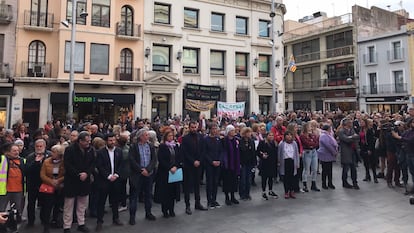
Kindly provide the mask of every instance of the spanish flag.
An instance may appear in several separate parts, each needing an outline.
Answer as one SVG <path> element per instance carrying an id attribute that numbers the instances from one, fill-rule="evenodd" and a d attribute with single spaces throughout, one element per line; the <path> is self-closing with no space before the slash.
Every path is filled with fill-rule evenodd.
<path id="1" fill-rule="evenodd" d="M 296 63 L 295 65 L 295 60 L 293 54 L 290 56 L 290 60 L 288 66 L 288 67 L 291 72 L 295 72 L 297 68 Z"/>

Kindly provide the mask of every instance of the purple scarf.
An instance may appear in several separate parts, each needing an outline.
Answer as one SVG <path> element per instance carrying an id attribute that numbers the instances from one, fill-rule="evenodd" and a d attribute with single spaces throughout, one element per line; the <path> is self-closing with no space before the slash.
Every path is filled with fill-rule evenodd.
<path id="1" fill-rule="evenodd" d="M 231 170 L 231 171 L 235 171 L 238 176 L 240 173 L 240 154 L 239 149 L 238 142 L 236 138 L 230 139 L 227 136 L 226 138 L 226 146 L 228 149 L 227 154 L 228 155 L 224 156 L 224 160 L 225 168 Z"/>

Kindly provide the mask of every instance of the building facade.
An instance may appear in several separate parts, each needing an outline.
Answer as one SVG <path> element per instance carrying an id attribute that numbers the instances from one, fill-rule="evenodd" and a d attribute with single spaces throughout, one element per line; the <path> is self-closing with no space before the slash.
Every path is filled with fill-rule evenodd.
<path id="1" fill-rule="evenodd" d="M 275 31 L 282 31 L 283 15 L 285 11 L 284 6 L 278 3 L 276 8 L 275 25 L 270 25 L 271 19 L 269 15 L 271 7 L 271 1 L 243 0 L 234 1 L 222 0 L 158 0 L 145 2 L 144 43 L 145 51 L 144 68 L 144 77 L 145 87 L 143 93 L 142 113 L 143 118 L 153 118 L 157 116 L 164 118 L 175 115 L 188 114 L 195 118 L 199 113 L 186 110 L 185 103 L 189 84 L 193 84 L 220 87 L 220 100 L 226 102 L 246 102 L 246 113 L 252 112 L 269 113 L 270 101 L 272 94 L 271 66 L 270 62 L 272 53 L 270 27 L 275 27 Z M 284 96 L 282 75 L 284 67 L 276 67 L 277 111 L 283 111 Z M 277 48 L 275 55 L 280 65 L 283 54 L 281 38 L 277 37 L 273 44 Z M 204 112 L 208 115 L 216 114 L 216 108 Z"/>
<path id="2" fill-rule="evenodd" d="M 15 53 L 16 43 L 15 37 L 17 9 L 17 1 L 9 0 L 2 0 L 0 3 L 0 125 L 7 127 L 11 124 L 10 118 L 11 110 L 11 102 L 14 95 L 14 85 L 13 78 L 15 71 Z"/>
<path id="3" fill-rule="evenodd" d="M 78 0 L 76 8 L 76 41 L 74 59 L 74 119 L 79 120 L 89 120 L 113 122 L 141 115 L 141 110 L 143 79 L 143 52 L 142 28 L 144 17 L 144 0 L 135 1 L 121 0 L 114 1 L 108 0 Z M 22 119 L 33 129 L 43 125 L 47 119 L 66 119 L 68 107 L 68 100 L 70 64 L 71 21 L 73 14 L 71 0 L 56 1 L 52 0 L 21 0 L 19 3 L 16 34 L 15 95 L 13 99 L 11 121 Z M 88 17 L 84 18 L 80 17 L 82 11 L 88 12 Z"/>
<path id="4" fill-rule="evenodd" d="M 311 17 L 304 18 L 301 22 L 285 22 L 286 32 L 284 36 L 285 46 L 285 58 L 294 55 L 297 67 L 296 73 L 288 72 L 285 79 L 286 93 L 286 108 L 290 110 L 306 109 L 323 111 L 338 110 L 346 111 L 359 109 L 359 66 L 357 40 L 358 36 L 363 37 L 397 30 L 401 24 L 401 16 L 395 13 L 375 7 L 368 9 L 355 5 L 352 9 L 352 13 L 327 19 L 325 14 L 318 12 Z M 289 60 L 285 59 L 285 66 Z"/>
<path id="5" fill-rule="evenodd" d="M 369 113 L 376 112 L 389 112 L 393 113 L 397 112 L 403 107 L 409 104 L 411 94 L 411 73 L 409 60 L 407 56 L 408 52 L 408 37 L 406 28 L 404 25 L 400 30 L 393 33 L 383 34 L 367 38 L 359 38 L 358 43 L 359 59 L 360 63 L 359 68 L 359 78 L 360 109 Z"/>

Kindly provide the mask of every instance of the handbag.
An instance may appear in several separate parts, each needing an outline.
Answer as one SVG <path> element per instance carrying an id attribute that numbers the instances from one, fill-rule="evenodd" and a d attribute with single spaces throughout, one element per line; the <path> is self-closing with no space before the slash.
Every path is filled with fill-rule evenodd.
<path id="1" fill-rule="evenodd" d="M 52 194 L 55 192 L 55 188 L 53 186 L 43 183 L 42 183 L 39 189 L 40 194 L 41 193 Z"/>

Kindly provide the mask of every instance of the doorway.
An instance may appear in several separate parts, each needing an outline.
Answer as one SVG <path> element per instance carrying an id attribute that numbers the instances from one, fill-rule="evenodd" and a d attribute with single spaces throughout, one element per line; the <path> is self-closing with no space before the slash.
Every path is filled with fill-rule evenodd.
<path id="1" fill-rule="evenodd" d="M 152 98 L 151 111 L 151 118 L 153 119 L 158 116 L 160 120 L 164 121 L 165 120 L 170 116 L 169 107 L 169 95 L 165 94 L 153 94 Z"/>
<path id="2" fill-rule="evenodd" d="M 23 99 L 23 111 L 22 118 L 23 116 L 23 121 L 26 125 L 26 126 L 29 130 L 29 132 L 33 132 L 39 128 L 39 115 L 40 103 L 40 99 Z"/>

